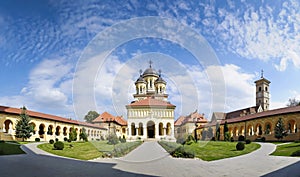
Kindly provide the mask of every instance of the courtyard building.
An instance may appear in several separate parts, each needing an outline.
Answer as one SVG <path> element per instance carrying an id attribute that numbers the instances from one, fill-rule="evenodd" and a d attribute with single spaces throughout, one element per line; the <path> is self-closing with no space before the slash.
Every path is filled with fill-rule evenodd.
<path id="1" fill-rule="evenodd" d="M 77 140 L 79 140 L 79 135 L 84 128 L 88 136 L 89 140 L 95 139 L 99 139 L 107 136 L 107 129 L 103 126 L 75 120 L 69 118 L 65 118 L 53 115 L 42 113 L 29 110 L 26 110 L 27 115 L 31 118 L 30 123 L 34 130 L 31 137 L 26 141 L 35 141 L 36 138 L 38 138 L 42 141 L 48 141 L 51 139 L 55 140 L 56 138 L 62 142 L 65 138 L 69 138 L 69 134 L 74 128 L 77 133 Z M 0 139 L 9 141 L 18 140 L 22 140 L 15 137 L 15 127 L 17 122 L 20 118 L 20 116 L 22 109 L 3 106 L 0 106 Z"/>
<path id="2" fill-rule="evenodd" d="M 270 81 L 263 77 L 263 73 L 260 79 L 254 82 L 256 85 L 256 105 L 254 106 L 226 113 L 220 112 L 214 112 L 210 122 L 197 128 L 197 135 L 203 139 L 208 139 L 208 137 L 202 137 L 208 129 L 213 128 L 214 137 L 216 137 L 217 128 L 219 128 L 220 136 L 220 140 L 224 139 L 224 131 L 223 131 L 225 123 L 227 122 L 230 136 L 235 140 L 238 140 L 238 137 L 242 135 L 247 139 L 253 140 L 259 140 L 263 139 L 267 141 L 278 141 L 275 137 L 275 133 L 274 129 L 279 119 L 283 121 L 287 135 L 283 140 L 288 141 L 300 140 L 300 133 L 298 125 L 300 125 L 300 106 L 287 107 L 271 110 L 269 110 L 270 100 L 270 95 L 269 91 Z"/>
<path id="3" fill-rule="evenodd" d="M 168 95 L 166 92 L 166 82 L 161 75 L 161 71 L 157 72 L 156 70 L 152 68 L 152 63 L 150 60 L 149 67 L 143 73 L 140 69 L 140 75 L 136 81 L 135 84 L 136 91 L 133 95 L 134 99 L 130 104 L 126 105 L 127 112 L 128 132 L 128 140 L 145 139 L 154 139 L 159 140 L 164 139 L 168 140 L 175 141 L 174 132 L 174 111 L 176 106 L 172 104 L 168 101 Z"/>

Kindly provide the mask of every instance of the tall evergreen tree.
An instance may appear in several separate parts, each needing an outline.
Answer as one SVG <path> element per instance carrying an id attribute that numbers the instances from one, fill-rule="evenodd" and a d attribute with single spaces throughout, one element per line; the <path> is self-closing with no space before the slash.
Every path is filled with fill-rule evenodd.
<path id="1" fill-rule="evenodd" d="M 16 128 L 16 137 L 18 138 L 22 138 L 22 141 L 31 137 L 34 130 L 33 129 L 32 125 L 29 124 L 30 120 L 30 118 L 27 114 L 26 112 L 26 108 L 24 105 L 21 109 L 20 119 L 17 121 Z"/>
<path id="2" fill-rule="evenodd" d="M 229 141 L 230 135 L 229 136 L 229 131 L 227 121 L 225 121 L 223 133 L 224 133 L 224 141 Z"/>
<path id="3" fill-rule="evenodd" d="M 216 125 L 216 138 L 219 142 L 220 138 L 220 125 L 218 122 Z"/>
<path id="4" fill-rule="evenodd" d="M 281 117 L 280 119 L 279 117 L 279 119 L 276 125 L 274 130 L 275 132 L 275 139 L 276 137 L 279 141 L 279 139 L 283 139 L 284 136 L 287 136 L 287 131 L 285 129 L 284 124 Z"/>
<path id="5" fill-rule="evenodd" d="M 93 123 L 91 122 L 99 116 L 99 114 L 95 111 L 89 111 L 87 114 L 87 116 L 86 114 L 84 118 L 86 122 Z"/>

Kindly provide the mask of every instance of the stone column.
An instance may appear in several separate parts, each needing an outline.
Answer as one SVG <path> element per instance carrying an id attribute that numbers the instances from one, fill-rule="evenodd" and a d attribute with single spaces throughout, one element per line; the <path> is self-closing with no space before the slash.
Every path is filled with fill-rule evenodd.
<path id="1" fill-rule="evenodd" d="M 159 139 L 159 128 L 158 124 L 155 124 L 155 139 Z"/>
<path id="2" fill-rule="evenodd" d="M 149 138 L 147 136 L 147 126 L 144 126 L 143 129 L 143 138 L 145 139 Z"/>

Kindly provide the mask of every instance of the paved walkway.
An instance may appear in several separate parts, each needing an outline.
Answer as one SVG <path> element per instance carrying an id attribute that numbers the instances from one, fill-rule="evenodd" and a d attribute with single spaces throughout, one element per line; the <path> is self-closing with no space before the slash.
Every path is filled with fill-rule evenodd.
<path id="1" fill-rule="evenodd" d="M 262 143 L 260 149 L 247 155 L 209 162 L 203 161 L 199 159 L 176 159 L 169 156 L 164 149 L 155 142 L 146 142 L 124 157 L 116 159 L 97 159 L 89 161 L 82 161 L 59 157 L 53 155 L 49 156 L 49 154 L 36 148 L 36 143 L 32 144 L 28 144 L 22 147 L 28 153 L 21 155 L 0 156 L 1 177 L 16 176 L 28 177 L 37 176 L 49 177 L 62 176 L 66 177 L 95 176 L 175 176 L 226 176 L 300 176 L 299 170 L 300 168 L 300 158 L 271 156 L 267 155 L 275 149 L 275 145 L 270 143 Z"/>

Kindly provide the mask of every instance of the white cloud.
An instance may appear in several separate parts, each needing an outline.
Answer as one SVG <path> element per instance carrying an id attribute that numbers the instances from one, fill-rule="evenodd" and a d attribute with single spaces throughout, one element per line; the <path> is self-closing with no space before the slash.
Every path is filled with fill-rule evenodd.
<path id="1" fill-rule="evenodd" d="M 72 82 L 72 68 L 73 66 L 67 63 L 62 59 L 46 59 L 36 66 L 30 73 L 29 77 L 29 81 L 26 86 L 22 88 L 19 95 L 12 96 L 8 96 L 0 98 L 1 103 L 10 106 L 20 107 L 22 104 L 28 107 L 28 109 L 40 111 L 47 113 L 53 113 L 63 115 L 61 116 L 73 117 L 71 100 Z"/>

